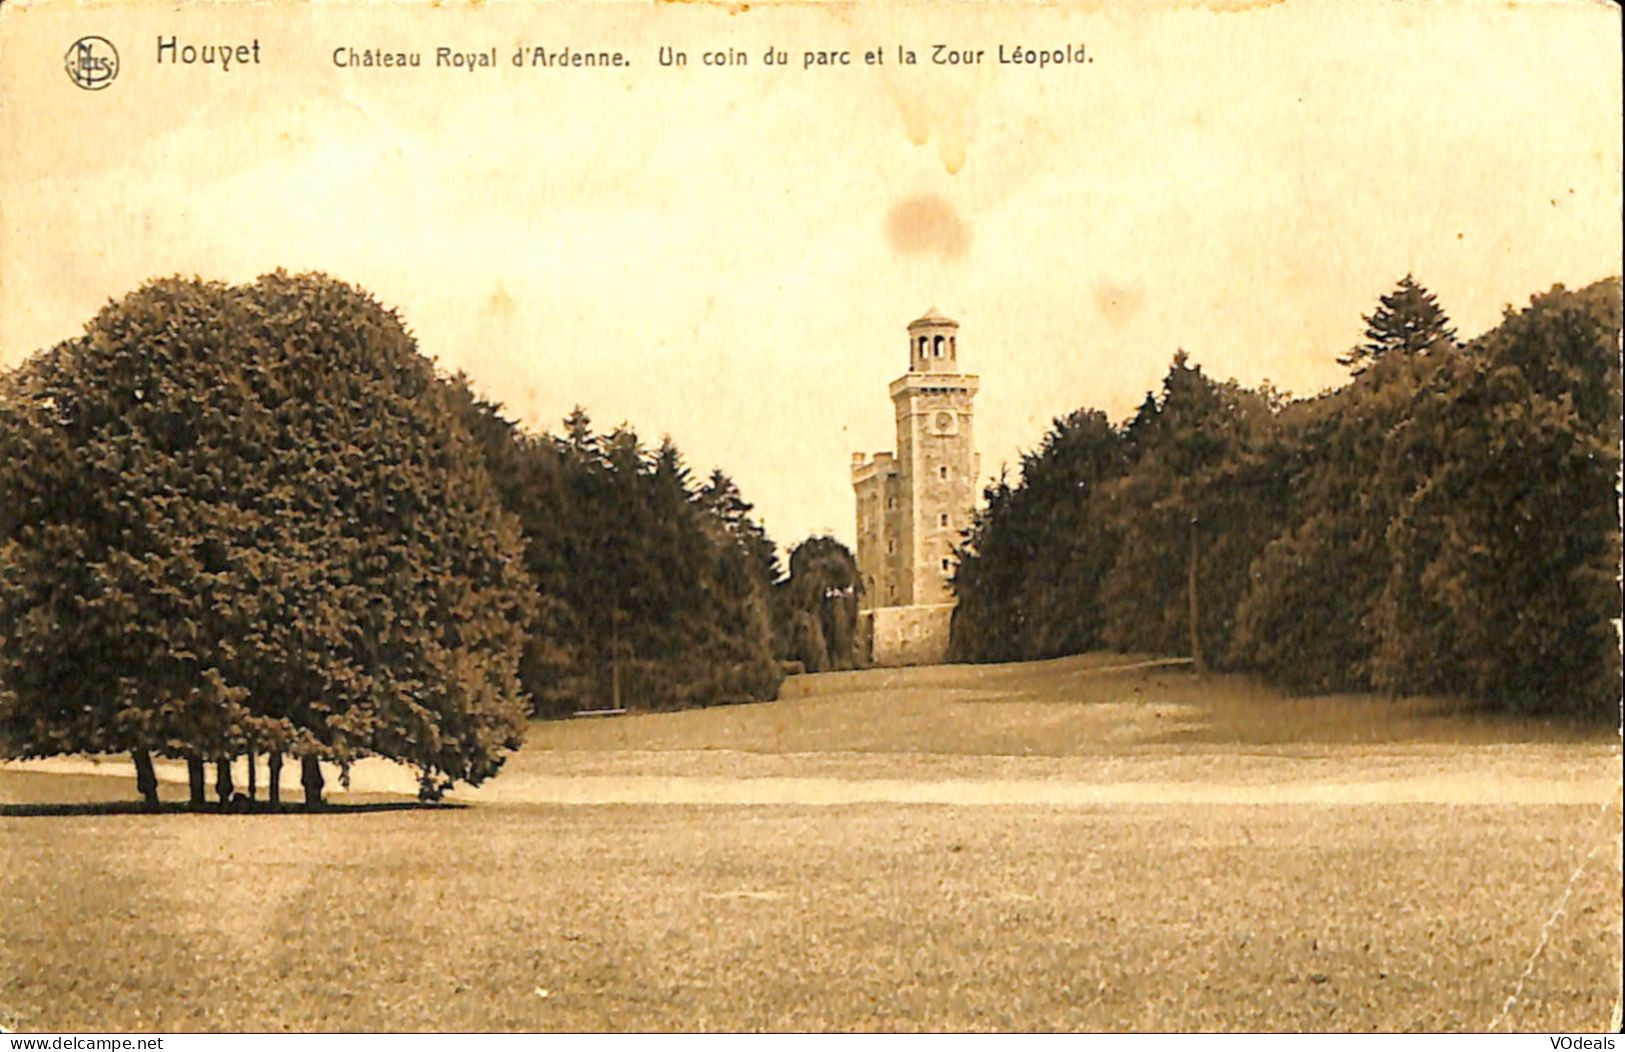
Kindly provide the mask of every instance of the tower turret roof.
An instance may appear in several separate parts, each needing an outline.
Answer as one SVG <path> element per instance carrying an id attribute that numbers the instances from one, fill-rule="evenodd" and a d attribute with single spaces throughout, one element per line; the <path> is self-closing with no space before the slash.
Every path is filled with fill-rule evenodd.
<path id="1" fill-rule="evenodd" d="M 948 326 L 957 327 L 957 322 L 942 315 L 936 308 L 932 307 L 921 317 L 910 323 L 909 329 L 925 326 Z"/>

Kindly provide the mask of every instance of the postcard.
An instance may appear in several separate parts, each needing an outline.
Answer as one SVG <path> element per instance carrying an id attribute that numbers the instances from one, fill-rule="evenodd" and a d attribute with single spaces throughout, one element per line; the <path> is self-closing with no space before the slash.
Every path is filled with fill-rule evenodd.
<path id="1" fill-rule="evenodd" d="M 13 1033 L 975 1032 L 1615 1034 L 1621 1007 L 1620 487 L 1621 44 L 1618 6 L 1584 0 L 733 3 L 10 0 L 0 24 L 0 1026 Z"/>

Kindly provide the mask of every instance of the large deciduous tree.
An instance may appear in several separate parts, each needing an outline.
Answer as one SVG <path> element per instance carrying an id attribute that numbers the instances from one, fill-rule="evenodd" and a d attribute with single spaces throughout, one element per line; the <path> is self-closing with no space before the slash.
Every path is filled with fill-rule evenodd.
<path id="1" fill-rule="evenodd" d="M 799 661 L 808 673 L 853 668 L 857 663 L 857 609 L 861 586 L 855 556 L 845 545 L 831 536 L 812 536 L 789 551 L 789 575 L 775 587 L 778 653 L 790 660 Z"/>
<path id="2" fill-rule="evenodd" d="M 1408 415 L 1418 389 L 1445 358 L 1438 356 L 1388 355 L 1371 365 L 1344 388 L 1292 404 L 1283 410 L 1280 442 L 1282 484 L 1290 488 L 1290 499 L 1273 538 L 1255 560 L 1238 611 L 1232 657 L 1236 663 L 1263 671 L 1296 690 L 1369 690 L 1373 636 L 1366 625 L 1389 574 L 1387 531 L 1397 508 L 1415 482 L 1390 458 L 1389 437 Z"/>
<path id="3" fill-rule="evenodd" d="M 8 755 L 132 751 L 147 799 L 154 800 L 149 755 L 220 761 L 255 751 L 301 758 L 309 802 L 320 797 L 319 759 L 342 764 L 373 754 L 414 766 L 429 796 L 455 781 L 479 782 L 519 743 L 527 707 L 516 672 L 533 605 L 517 521 L 506 513 L 449 393 L 398 318 L 365 293 L 328 277 L 277 272 L 245 287 L 178 279 L 155 281 L 97 314 L 82 336 L 34 357 L 5 381 L 0 413 L 0 748 Z"/>
<path id="4" fill-rule="evenodd" d="M 1118 539 L 1114 560 L 1101 585 L 1105 641 L 1122 649 L 1189 654 L 1199 674 L 1211 660 L 1222 662 L 1230 646 L 1237 602 L 1245 589 L 1247 567 L 1278 526 L 1286 486 L 1271 455 L 1276 417 L 1269 397 L 1231 382 L 1215 382 L 1179 351 L 1165 376 L 1160 400 L 1148 402 L 1124 432 L 1132 458 L 1125 474 L 1105 488 L 1103 505 Z"/>

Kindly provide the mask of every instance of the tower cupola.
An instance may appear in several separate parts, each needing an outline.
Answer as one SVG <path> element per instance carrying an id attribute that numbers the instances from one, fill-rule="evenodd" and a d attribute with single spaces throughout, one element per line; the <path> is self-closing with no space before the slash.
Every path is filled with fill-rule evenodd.
<path id="1" fill-rule="evenodd" d="M 909 372 L 957 372 L 957 337 L 958 323 L 942 315 L 933 307 L 924 315 L 909 324 Z"/>

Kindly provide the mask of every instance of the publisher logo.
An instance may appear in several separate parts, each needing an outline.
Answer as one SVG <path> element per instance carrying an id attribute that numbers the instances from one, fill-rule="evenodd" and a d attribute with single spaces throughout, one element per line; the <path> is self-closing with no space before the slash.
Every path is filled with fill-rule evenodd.
<path id="1" fill-rule="evenodd" d="M 77 86 L 86 90 L 100 90 L 108 86 L 119 73 L 119 55 L 111 42 L 99 36 L 85 36 L 74 42 L 64 57 L 67 74 Z"/>

